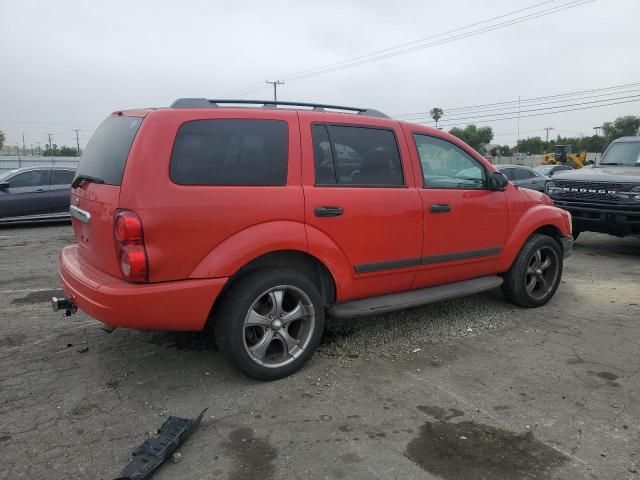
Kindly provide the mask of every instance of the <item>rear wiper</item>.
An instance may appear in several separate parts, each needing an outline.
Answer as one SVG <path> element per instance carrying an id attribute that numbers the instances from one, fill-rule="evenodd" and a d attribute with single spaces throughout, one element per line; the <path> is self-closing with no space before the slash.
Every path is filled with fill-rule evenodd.
<path id="1" fill-rule="evenodd" d="M 75 188 L 79 186 L 85 181 L 94 183 L 103 184 L 105 183 L 103 179 L 87 175 L 78 175 L 73 181 L 71 185 L 72 188 Z"/>

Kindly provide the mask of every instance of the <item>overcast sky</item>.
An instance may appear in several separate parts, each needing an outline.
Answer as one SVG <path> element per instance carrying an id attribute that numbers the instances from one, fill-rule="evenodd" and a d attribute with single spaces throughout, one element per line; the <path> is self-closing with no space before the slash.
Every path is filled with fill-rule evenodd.
<path id="1" fill-rule="evenodd" d="M 0 129 L 6 133 L 8 144 L 21 144 L 24 131 L 27 146 L 45 143 L 47 133 L 52 132 L 56 145 L 75 144 L 74 128 L 80 128 L 82 147 L 102 119 L 112 111 L 134 107 L 167 106 L 177 97 L 220 97 L 248 85 L 400 45 L 535 5 L 541 0 L 374 1 L 370 0 L 277 1 L 154 0 L 66 1 L 0 0 Z M 639 0 L 598 0 L 587 4 L 483 34 L 330 73 L 289 81 L 278 90 L 280 99 L 374 107 L 392 115 L 424 111 L 438 105 L 446 111 L 441 125 L 466 122 L 447 120 L 448 109 L 601 88 L 640 82 Z M 520 119 L 521 137 L 544 135 L 543 127 L 556 127 L 551 135 L 593 134 L 593 127 L 621 115 L 640 114 L 640 101 L 578 111 Z M 493 127 L 496 142 L 515 144 L 517 120 L 485 121 L 486 117 L 472 122 Z M 245 94 L 245 98 L 272 98 L 272 90 L 267 84 Z M 640 85 L 594 100 L 640 95 Z M 508 18 L 567 4 L 570 0 L 557 0 Z M 553 106 L 590 101 L 562 98 Z"/>

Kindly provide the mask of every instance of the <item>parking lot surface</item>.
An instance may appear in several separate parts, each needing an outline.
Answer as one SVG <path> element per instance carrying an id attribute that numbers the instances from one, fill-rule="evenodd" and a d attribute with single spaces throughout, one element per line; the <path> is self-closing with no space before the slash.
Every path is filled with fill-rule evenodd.
<path id="1" fill-rule="evenodd" d="M 265 384 L 243 377 L 228 366 L 205 335 L 117 330 L 109 335 L 82 312 L 67 319 L 51 311 L 48 298 L 60 292 L 55 265 L 60 248 L 74 241 L 70 225 L 0 228 L 0 449 L 0 479 L 115 479 L 130 457 L 130 450 L 152 434 L 169 415 L 193 417 L 208 406 L 202 425 L 180 450 L 180 457 L 162 466 L 154 479 L 282 479 L 294 478 L 405 479 L 409 478 L 478 479 L 640 479 L 640 239 L 582 234 L 565 266 L 563 281 L 554 299 L 542 309 L 525 310 L 506 303 L 499 291 L 409 311 L 349 322 L 330 321 L 321 350 L 296 376 Z"/>

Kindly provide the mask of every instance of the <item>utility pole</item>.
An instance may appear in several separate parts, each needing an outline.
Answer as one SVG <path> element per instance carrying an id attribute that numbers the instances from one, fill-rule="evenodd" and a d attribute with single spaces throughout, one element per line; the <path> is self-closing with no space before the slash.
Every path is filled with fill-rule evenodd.
<path id="1" fill-rule="evenodd" d="M 22 134 L 23 153 L 23 156 L 26 156 L 25 138 L 24 132 Z"/>
<path id="2" fill-rule="evenodd" d="M 51 159 L 53 160 L 54 153 L 53 150 L 52 137 L 52 133 L 48 133 L 49 146 L 51 153 Z"/>
<path id="3" fill-rule="evenodd" d="M 595 135 L 598 136 L 599 136 L 599 132 L 602 128 L 602 126 L 595 126 L 592 128 L 596 131 Z"/>
<path id="4" fill-rule="evenodd" d="M 280 85 L 284 85 L 284 82 L 279 80 L 274 80 L 276 81 L 266 81 L 266 83 L 271 84 L 273 85 L 274 93 L 274 102 L 277 106 L 277 86 Z"/>
<path id="5" fill-rule="evenodd" d="M 519 95 L 518 100 L 518 107 L 517 126 L 517 135 L 516 150 L 518 150 L 518 145 L 520 138 L 520 124 L 521 104 L 521 98 Z"/>
<path id="6" fill-rule="evenodd" d="M 40 148 L 41 142 L 36 142 L 37 144 L 37 153 L 40 154 L 35 156 L 41 156 L 41 146 Z"/>
<path id="7" fill-rule="evenodd" d="M 79 137 L 79 129 L 74 129 L 75 133 L 76 133 L 77 149 L 77 156 L 79 157 L 80 155 Z"/>
<path id="8" fill-rule="evenodd" d="M 544 141 L 548 142 L 549 135 L 549 131 L 552 130 L 554 130 L 554 127 L 547 127 L 543 129 L 546 131 L 546 140 Z"/>

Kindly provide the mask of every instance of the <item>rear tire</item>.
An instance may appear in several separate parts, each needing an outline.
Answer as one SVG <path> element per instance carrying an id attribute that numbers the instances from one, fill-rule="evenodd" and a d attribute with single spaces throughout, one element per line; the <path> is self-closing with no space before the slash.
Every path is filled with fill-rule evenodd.
<path id="1" fill-rule="evenodd" d="M 560 282 L 563 268 L 563 258 L 560 246 L 554 239 L 546 235 L 536 234 L 529 238 L 520 251 L 508 272 L 504 275 L 503 292 L 508 299 L 519 306 L 532 308 L 544 305 L 552 298 L 556 291 Z"/>
<path id="2" fill-rule="evenodd" d="M 234 366 L 249 376 L 261 380 L 274 380 L 288 376 L 300 369 L 311 357 L 319 345 L 324 329 L 324 305 L 316 286 L 303 274 L 286 269 L 268 270 L 264 269 L 250 273 L 233 285 L 221 300 L 220 307 L 216 309 L 214 328 L 217 344 Z"/>

